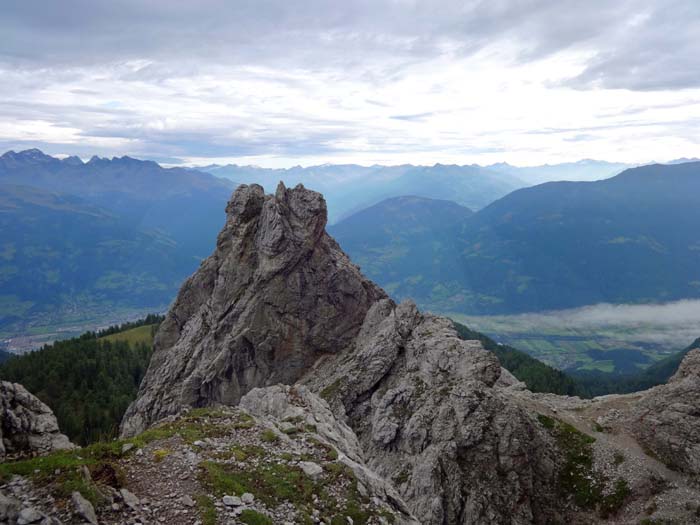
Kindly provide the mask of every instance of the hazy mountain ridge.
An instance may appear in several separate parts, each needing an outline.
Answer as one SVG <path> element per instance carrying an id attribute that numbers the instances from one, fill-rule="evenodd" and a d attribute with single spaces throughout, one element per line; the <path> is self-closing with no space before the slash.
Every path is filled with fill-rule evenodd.
<path id="1" fill-rule="evenodd" d="M 137 248 L 144 256 L 118 254 L 115 261 L 137 261 L 132 267 L 101 280 L 109 291 L 94 295 L 100 303 L 120 288 L 124 290 L 115 306 L 123 305 L 124 297 L 153 298 L 145 307 L 160 308 L 175 294 L 177 280 L 192 272 L 211 247 L 225 215 L 220 211 L 234 183 L 197 170 L 177 168 L 166 169 L 153 162 L 124 157 L 109 159 L 94 157 L 87 163 L 76 157 L 58 159 L 34 150 L 0 155 L 0 185 L 15 188 L 0 198 L 6 205 L 10 194 L 19 199 L 19 187 L 36 187 L 35 194 L 22 197 L 45 208 L 45 213 L 65 215 L 79 210 L 86 222 L 88 213 L 98 217 L 94 226 L 119 223 L 121 232 L 112 244 L 112 256 L 100 259 L 96 268 L 88 268 L 88 276 L 122 249 L 133 249 L 153 238 L 153 246 Z M 537 274 L 528 264 L 562 272 L 571 270 L 568 266 L 546 260 L 549 245 L 519 248 L 501 235 L 510 234 L 506 224 L 497 225 L 493 217 L 476 227 L 466 226 L 498 212 L 503 202 L 528 209 L 551 209 L 562 204 L 559 196 L 582 182 L 551 186 L 544 185 L 532 193 L 515 192 L 469 218 L 467 213 L 448 214 L 452 207 L 445 202 L 431 219 L 417 209 L 410 230 L 401 231 L 405 216 L 387 231 L 388 214 L 374 217 L 356 231 L 364 237 L 347 249 L 367 273 L 398 297 L 414 297 L 424 306 L 440 310 L 504 313 L 563 307 L 551 297 L 570 285 L 575 289 L 569 302 L 575 305 L 617 299 L 596 291 L 576 275 L 569 282 L 567 274 L 546 294 L 527 292 L 537 284 Z M 331 216 L 390 193 L 417 194 L 419 198 L 468 199 L 478 196 L 474 209 L 488 203 L 486 196 L 507 193 L 505 186 L 524 184 L 511 177 L 476 166 L 447 166 L 439 164 L 431 167 L 330 165 L 279 170 L 234 166 L 239 177 L 301 180 L 307 185 L 333 187 L 328 201 Z M 607 239 L 607 248 L 658 250 L 652 239 L 663 235 L 624 231 Z M 57 297 L 49 295 L 57 288 L 44 284 L 35 290 L 46 290 L 46 303 L 57 304 L 63 301 L 78 309 L 91 302 L 92 288 L 82 295 L 79 282 Z M 44 234 L 40 228 L 25 231 L 19 245 L 14 238 L 2 251 L 5 280 L 17 274 L 17 246 Z M 2 311 L 13 313 L 13 319 L 21 319 L 35 302 L 0 286 Z M 531 237 L 544 223 L 534 211 L 515 231 L 527 228 Z M 95 246 L 84 247 L 78 235 L 65 250 L 79 248 L 82 264 L 92 264 L 86 254 Z M 331 227 L 341 242 L 353 242 L 351 229 L 341 222 Z M 695 209 L 691 191 L 680 190 L 688 195 L 688 207 L 673 203 L 667 207 L 681 214 L 675 220 L 683 222 L 687 207 Z M 148 256 L 160 250 L 166 261 L 156 276 Z M 588 202 L 578 214 L 596 216 L 602 203 Z M 621 224 L 633 223 L 634 205 L 629 212 L 609 219 Z M 39 263 L 40 273 L 55 280 L 49 260 Z M 679 276 L 691 271 L 693 253 L 678 260 L 686 269 Z M 638 300 L 658 299 L 659 286 Z M 22 207 L 11 210 L 14 222 L 29 208 Z M 682 295 L 684 291 L 670 290 L 660 300 Z M 635 294 L 620 294 L 624 300 L 637 300 Z M 232 166 L 209 167 L 220 172 Z M 516 204 L 522 200 L 534 199 L 532 204 Z M 61 193 L 60 204 L 50 193 Z M 138 291 L 141 282 L 150 293 Z M 100 243 L 109 239 L 104 229 Z M 60 245 L 54 245 L 54 253 L 61 254 Z M 633 189 L 628 195 L 642 198 Z M 664 188 L 650 193 L 664 195 Z M 391 274 L 382 274 L 391 266 Z M 626 188 L 616 190 L 626 195 Z M 570 238 L 578 233 L 568 232 Z"/>
<path id="2" fill-rule="evenodd" d="M 377 259 L 367 272 L 381 285 L 387 287 L 399 298 L 412 297 L 425 307 L 438 310 L 478 314 L 498 314 L 560 309 L 604 302 L 617 303 L 653 302 L 700 297 L 700 232 L 695 225 L 700 224 L 700 162 L 674 165 L 653 165 L 630 169 L 613 178 L 596 182 L 554 182 L 515 191 L 449 228 L 457 231 L 455 241 L 434 247 L 435 265 L 402 277 L 401 287 L 394 286 L 394 274 L 412 262 L 399 257 L 389 260 Z M 379 247 L 357 242 L 362 232 L 343 226 L 346 219 L 334 227 L 338 241 L 356 261 L 369 260 Z M 437 281 L 420 278 L 424 275 L 442 275 Z M 436 235 L 440 235 L 442 226 L 436 227 Z"/>
<path id="3" fill-rule="evenodd" d="M 135 227 L 130 223 L 77 197 L 61 195 L 27 187 L 0 185 L 0 225 L 3 235 L 0 245 L 0 327 L 55 313 L 65 308 L 86 309 L 96 305 L 119 304 L 123 306 L 167 305 L 181 280 L 198 262 L 177 251 L 175 241 L 161 233 Z"/>
<path id="4" fill-rule="evenodd" d="M 325 165 L 276 169 L 231 164 L 223 166 L 215 164 L 196 168 L 240 183 L 258 183 L 264 186 L 271 186 L 282 180 L 289 186 L 302 183 L 311 188 L 323 192 L 329 205 L 329 222 L 332 224 L 354 213 L 388 198 L 407 195 L 450 200 L 474 210 L 480 209 L 513 190 L 531 185 L 554 180 L 598 180 L 611 177 L 632 165 L 591 160 L 584 160 L 576 162 L 528 167 L 521 167 L 500 163 L 484 166 L 476 165 L 454 165 L 436 164 L 432 166 L 409 165 L 385 166 L 380 165 L 366 166 L 349 164 L 339 165 Z"/>
<path id="5" fill-rule="evenodd" d="M 450 286 L 452 276 L 461 274 L 460 262 L 454 255 L 459 249 L 458 236 L 462 223 L 473 215 L 472 211 L 451 201 L 430 199 L 422 197 L 399 197 L 386 200 L 353 215 L 328 228 L 330 234 L 334 236 L 368 277 L 378 282 L 395 297 L 415 297 L 418 301 L 421 297 L 434 293 L 435 286 Z"/>
<path id="6" fill-rule="evenodd" d="M 95 157 L 85 164 L 78 157 L 71 157 L 61 160 L 44 154 L 38 150 L 28 150 L 17 153 L 10 151 L 0 157 L 0 183 L 35 187 L 47 191 L 77 196 L 99 207 L 109 210 L 139 228 L 158 229 L 201 257 L 206 255 L 224 219 L 221 207 L 234 187 L 233 183 L 207 174 L 180 168 L 164 168 L 152 161 L 144 161 L 125 156 L 111 159 Z M 188 211 L 187 215 L 183 216 L 183 210 Z"/>
<path id="7" fill-rule="evenodd" d="M 8 152 L 0 157 L 0 203 L 3 237 L 0 241 L 0 329 L 21 330 L 26 321 L 52 323 L 68 318 L 78 320 L 84 315 L 115 308 L 161 309 L 172 300 L 182 279 L 192 272 L 211 248 L 225 215 L 222 210 L 233 184 L 207 174 L 181 169 L 164 169 L 154 162 L 125 157 L 109 159 L 94 157 L 85 164 L 77 156 L 60 160 L 36 150 Z"/>
<path id="8" fill-rule="evenodd" d="M 540 184 L 545 182 L 562 181 L 591 181 L 607 179 L 616 175 L 624 170 L 636 166 L 632 164 L 618 163 L 589 159 L 585 159 L 575 162 L 568 162 L 556 164 L 548 164 L 524 167 L 511 165 L 507 163 L 495 163 L 485 167 L 498 172 L 509 174 L 516 177 L 530 185 Z"/>
<path id="9" fill-rule="evenodd" d="M 476 302 L 475 307 L 485 313 L 507 313 L 567 308 L 604 302 L 615 303 L 655 302 L 700 297 L 700 231 L 696 226 L 700 221 L 700 162 L 674 165 L 653 165 L 630 169 L 611 179 L 595 182 L 569 182 L 549 183 L 517 191 L 487 207 L 464 224 L 461 236 L 465 243 L 462 259 L 471 286 L 483 299 Z"/>
<path id="10" fill-rule="evenodd" d="M 200 176 L 185 168 L 164 168 L 154 161 L 137 159 L 127 156 L 115 157 L 111 159 L 94 156 L 87 162 L 83 162 L 79 157 L 74 156 L 61 159 L 45 154 L 36 148 L 19 152 L 9 151 L 0 156 L 0 175 L 5 182 L 21 183 L 66 193 L 74 193 L 82 195 L 100 195 L 106 193 L 119 193 L 136 194 L 144 197 L 143 192 L 153 189 L 154 184 L 167 180 L 168 185 L 161 185 L 159 195 L 150 195 L 150 199 L 163 198 L 176 193 L 185 193 L 200 189 L 225 188 L 229 190 L 232 186 L 215 177 Z"/>
<path id="11" fill-rule="evenodd" d="M 333 223 L 351 214 L 388 198 L 410 195 L 430 198 L 451 200 L 471 209 L 479 209 L 512 191 L 527 185 L 511 175 L 496 172 L 477 166 L 464 166 L 436 164 L 432 166 L 420 166 L 406 165 L 394 166 L 324 165 L 305 168 L 272 169 L 234 165 L 201 168 L 217 176 L 243 183 L 256 183 L 268 187 L 276 185 L 280 180 L 289 186 L 301 183 L 310 188 L 324 193 L 329 208 L 329 222 Z"/>

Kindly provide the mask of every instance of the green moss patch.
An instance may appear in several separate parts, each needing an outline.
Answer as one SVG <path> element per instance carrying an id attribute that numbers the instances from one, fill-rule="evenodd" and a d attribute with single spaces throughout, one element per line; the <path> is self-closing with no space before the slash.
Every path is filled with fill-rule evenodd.
<path id="1" fill-rule="evenodd" d="M 83 467 L 87 468 L 98 479 L 106 472 L 111 472 L 110 480 L 112 485 L 119 485 L 121 469 L 114 463 L 119 456 L 121 446 L 114 443 L 99 443 L 88 447 L 72 451 L 60 451 L 47 455 L 24 460 L 4 463 L 0 464 L 0 481 L 6 482 L 14 475 L 25 476 L 41 486 L 50 486 L 53 494 L 60 498 L 69 498 L 73 491 L 78 491 L 95 506 L 102 505 L 104 499 L 97 485 L 85 477 L 82 471 Z"/>
<path id="2" fill-rule="evenodd" d="M 255 419 L 250 415 L 242 411 L 238 416 L 237 420 L 232 427 L 235 429 L 247 429 L 251 428 L 255 426 Z"/>
<path id="3" fill-rule="evenodd" d="M 606 489 L 607 481 L 604 476 L 594 471 L 593 466 L 593 452 L 592 445 L 596 440 L 592 437 L 581 432 L 568 423 L 541 414 L 537 416 L 540 423 L 555 439 L 560 450 L 564 456 L 564 463 L 560 469 L 558 486 L 561 498 L 570 499 L 580 508 L 587 510 L 598 510 L 601 517 L 606 518 L 616 513 L 624 504 L 629 492 L 629 487 L 625 479 L 618 479 L 614 484 L 611 491 Z"/>
<path id="4" fill-rule="evenodd" d="M 58 498 L 68 498 L 73 491 L 78 491 L 96 507 L 104 502 L 98 485 L 120 485 L 118 473 L 122 471 L 117 462 L 122 456 L 122 445 L 129 443 L 134 445 L 131 451 L 141 448 L 154 441 L 168 439 L 177 435 L 190 444 L 199 439 L 224 435 L 230 431 L 232 414 L 217 408 L 204 408 L 192 410 L 184 416 L 176 421 L 155 427 L 129 440 L 118 440 L 106 442 L 98 442 L 83 448 L 71 451 L 60 451 L 39 457 L 0 464 L 0 482 L 6 482 L 14 475 L 28 477 L 40 485 L 49 486 L 52 493 Z M 161 461 L 169 454 L 169 450 L 160 448 L 153 452 L 154 461 Z M 81 467 L 88 467 L 97 484 L 85 479 L 81 471 Z M 100 479 L 105 472 L 113 472 L 111 479 Z"/>
<path id="5" fill-rule="evenodd" d="M 325 476 L 315 480 L 306 475 L 299 467 L 280 462 L 280 458 L 268 456 L 262 461 L 241 468 L 241 465 L 219 464 L 208 460 L 201 464 L 200 479 L 216 496 L 231 495 L 240 495 L 246 491 L 255 495 L 256 499 L 269 508 L 273 508 L 285 502 L 290 502 L 296 508 L 302 523 L 310 520 L 313 510 L 318 508 L 325 523 L 335 523 L 342 518 L 342 523 L 347 524 L 347 517 L 351 517 L 356 525 L 365 525 L 372 516 L 392 516 L 387 513 L 378 514 L 368 509 L 370 502 L 359 494 L 355 477 L 351 470 L 344 464 L 337 462 L 324 463 Z M 331 486 L 336 488 L 332 495 L 328 492 Z"/>
<path id="6" fill-rule="evenodd" d="M 339 392 L 342 384 L 340 380 L 337 380 L 320 391 L 320 395 L 324 400 L 329 401 L 333 399 Z"/>
<path id="7" fill-rule="evenodd" d="M 278 435 L 276 434 L 274 430 L 270 429 L 267 429 L 262 432 L 260 438 L 261 436 L 262 441 L 269 443 L 273 443 L 278 441 L 279 439 Z"/>
<path id="8" fill-rule="evenodd" d="M 604 496 L 600 502 L 599 511 L 602 518 L 607 518 L 615 514 L 621 509 L 631 492 L 628 482 L 620 477 L 614 484 L 612 492 Z"/>
<path id="9" fill-rule="evenodd" d="M 336 449 L 332 446 L 321 441 L 313 437 L 312 437 L 307 440 L 313 444 L 316 449 L 318 449 L 321 454 L 321 458 L 326 461 L 336 461 L 338 458 L 338 453 Z"/>
<path id="10" fill-rule="evenodd" d="M 202 520 L 203 525 L 216 525 L 217 514 L 215 505 L 212 499 L 205 495 L 198 495 L 195 499 L 198 511 Z"/>

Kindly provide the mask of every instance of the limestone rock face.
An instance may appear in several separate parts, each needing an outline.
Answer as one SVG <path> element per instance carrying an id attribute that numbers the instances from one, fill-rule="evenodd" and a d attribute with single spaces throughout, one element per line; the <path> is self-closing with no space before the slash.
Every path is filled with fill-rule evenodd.
<path id="1" fill-rule="evenodd" d="M 280 183 L 274 195 L 266 195 L 259 185 L 239 186 L 228 204 L 226 223 L 218 238 L 215 251 L 185 283 L 155 338 L 153 357 L 137 398 L 127 412 L 122 424 L 122 435 L 133 435 L 157 420 L 188 406 L 197 407 L 215 404 L 235 404 L 252 388 L 282 383 L 291 384 L 300 378 L 320 356 L 338 353 L 351 345 L 371 305 L 387 295 L 364 277 L 325 231 L 327 213 L 323 196 L 300 186 L 289 190 Z"/>
<path id="2" fill-rule="evenodd" d="M 539 523 L 557 521 L 555 489 L 558 459 L 550 437 L 525 410 L 510 400 L 505 387 L 498 386 L 501 370 L 498 359 L 478 342 L 460 340 L 448 319 L 419 313 L 414 304 L 407 302 L 396 307 L 391 301 L 385 300 L 373 305 L 354 346 L 336 358 L 322 364 L 301 381 L 330 401 L 336 412 L 343 414 L 358 436 L 369 467 L 386 479 L 391 480 L 422 524 Z"/>
<path id="3" fill-rule="evenodd" d="M 686 355 L 674 376 L 666 384 L 647 390 L 630 411 L 629 422 L 638 441 L 668 465 L 678 470 L 691 474 L 700 475 L 700 349 L 694 349 Z"/>
<path id="4" fill-rule="evenodd" d="M 326 402 L 303 386 L 289 386 L 278 385 L 261 389 L 254 389 L 243 397 L 240 404 L 241 408 L 272 425 L 285 421 L 295 421 L 297 425 L 302 424 L 307 428 L 313 428 L 317 438 L 332 446 L 338 453 L 338 460 L 351 469 L 358 484 L 358 490 L 364 497 L 385 507 L 394 519 L 394 523 L 402 525 L 419 525 L 419 521 L 411 515 L 409 508 L 392 484 L 372 471 L 365 463 L 361 446 L 356 436 L 350 427 L 337 419 Z M 315 463 L 301 464 L 301 468 L 309 475 L 320 474 L 324 471 Z"/>
<path id="5" fill-rule="evenodd" d="M 363 453 L 356 435 L 350 427 L 337 419 L 326 402 L 303 386 L 296 386 L 277 385 L 269 387 L 254 389 L 243 397 L 239 406 L 255 417 L 263 417 L 280 421 L 297 421 L 314 428 L 316 433 L 351 459 L 358 462 L 363 461 Z"/>
<path id="6" fill-rule="evenodd" d="M 71 449 L 75 447 L 65 435 L 61 434 L 55 417 L 51 409 L 19 384 L 4 381 L 0 381 L 0 462 L 7 456 L 42 454 L 57 450 Z"/>

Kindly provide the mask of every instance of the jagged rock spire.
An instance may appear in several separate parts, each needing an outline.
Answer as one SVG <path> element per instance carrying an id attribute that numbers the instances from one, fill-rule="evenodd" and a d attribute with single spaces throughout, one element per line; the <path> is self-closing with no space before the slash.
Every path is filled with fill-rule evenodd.
<path id="1" fill-rule="evenodd" d="M 274 195 L 266 195 L 260 185 L 242 185 L 234 193 L 226 208 L 227 220 L 218 238 L 215 251 L 183 285 L 155 339 L 153 357 L 137 398 L 123 419 L 122 434 L 129 435 L 139 432 L 155 421 L 188 406 L 203 406 L 220 403 L 234 404 L 252 388 L 280 383 L 291 384 L 301 377 L 321 357 L 339 352 L 352 344 L 369 308 L 387 295 L 362 275 L 325 230 L 327 215 L 326 204 L 321 194 L 305 189 L 301 184 L 289 190 L 280 182 Z"/>

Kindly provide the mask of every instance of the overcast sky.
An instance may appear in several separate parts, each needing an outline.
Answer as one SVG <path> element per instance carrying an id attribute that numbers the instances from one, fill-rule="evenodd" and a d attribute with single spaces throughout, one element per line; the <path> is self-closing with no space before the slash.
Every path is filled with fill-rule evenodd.
<path id="1" fill-rule="evenodd" d="M 171 163 L 239 162 L 271 166 L 332 162 L 383 163 L 489 163 L 501 161 L 526 165 L 594 158 L 628 162 L 660 161 L 700 155 L 700 0 L 491 0 L 439 1 L 141 0 L 5 0 L 0 10 L 0 150 L 38 147 L 52 154 L 129 155 Z"/>

